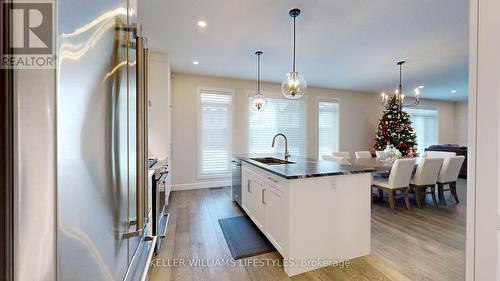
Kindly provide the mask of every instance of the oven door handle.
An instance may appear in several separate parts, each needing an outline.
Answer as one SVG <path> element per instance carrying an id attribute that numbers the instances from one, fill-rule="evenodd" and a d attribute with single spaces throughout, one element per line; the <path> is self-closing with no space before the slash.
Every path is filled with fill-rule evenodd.
<path id="1" fill-rule="evenodd" d="M 167 214 L 164 214 L 165 220 L 166 218 L 165 226 L 162 233 L 159 236 L 160 239 L 164 239 L 166 236 L 168 227 L 169 219 L 170 216 L 169 213 L 165 213 Z"/>
<path id="2" fill-rule="evenodd" d="M 144 281 L 148 280 L 148 276 L 149 270 L 153 256 L 157 241 L 157 238 L 158 237 L 154 236 L 149 239 L 151 242 L 149 250 L 147 255 L 146 262 L 144 265 L 140 279 L 140 281 Z"/>

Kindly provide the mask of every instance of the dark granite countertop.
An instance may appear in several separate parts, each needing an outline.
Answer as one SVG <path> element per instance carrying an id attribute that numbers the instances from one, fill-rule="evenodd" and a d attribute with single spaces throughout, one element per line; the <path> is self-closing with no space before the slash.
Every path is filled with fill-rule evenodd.
<path id="1" fill-rule="evenodd" d="M 296 179 L 329 176 L 354 174 L 361 173 L 370 173 L 376 170 L 374 169 L 361 166 L 351 165 L 345 165 L 329 161 L 317 160 L 295 156 L 291 156 L 288 161 L 294 162 L 294 164 L 288 164 L 270 165 L 261 163 L 251 159 L 251 158 L 272 157 L 280 159 L 284 159 L 284 156 L 280 154 L 266 154 L 244 155 L 238 155 L 236 154 L 232 156 L 240 159 L 240 160 L 287 179 Z"/>

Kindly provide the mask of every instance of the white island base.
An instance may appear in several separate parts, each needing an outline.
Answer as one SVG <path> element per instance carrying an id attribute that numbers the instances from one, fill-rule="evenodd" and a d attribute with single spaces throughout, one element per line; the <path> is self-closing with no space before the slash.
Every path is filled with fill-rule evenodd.
<path id="1" fill-rule="evenodd" d="M 286 179 L 250 164 L 242 162 L 242 207 L 252 220 L 271 242 L 283 257 L 284 269 L 288 277 L 329 265 L 337 265 L 354 258 L 370 254 L 371 196 L 371 173 L 346 174 L 331 176 L 323 176 L 299 179 Z"/>

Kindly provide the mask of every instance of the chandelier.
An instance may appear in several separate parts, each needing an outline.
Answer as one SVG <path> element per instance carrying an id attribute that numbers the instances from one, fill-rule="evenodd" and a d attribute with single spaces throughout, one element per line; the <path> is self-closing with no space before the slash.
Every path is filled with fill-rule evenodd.
<path id="1" fill-rule="evenodd" d="M 404 102 L 405 96 L 402 85 L 402 67 L 404 63 L 405 65 L 405 61 L 400 61 L 396 63 L 399 67 L 399 85 L 393 96 L 390 97 L 386 92 L 381 93 L 382 100 L 382 103 L 385 107 L 394 96 L 400 108 L 405 107 L 412 107 L 418 105 L 420 100 L 420 89 L 424 87 L 422 86 L 418 87 L 414 89 L 415 95 L 415 99 L 413 102 L 405 104 Z"/>

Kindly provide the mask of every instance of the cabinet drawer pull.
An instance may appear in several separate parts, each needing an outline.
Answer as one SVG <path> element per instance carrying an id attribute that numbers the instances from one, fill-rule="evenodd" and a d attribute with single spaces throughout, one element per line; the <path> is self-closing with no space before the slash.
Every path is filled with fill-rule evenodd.
<path id="1" fill-rule="evenodd" d="M 247 189 L 248 193 L 252 193 L 250 189 L 250 180 L 247 180 Z"/>
<path id="2" fill-rule="evenodd" d="M 266 204 L 265 199 L 265 193 L 266 189 L 262 189 L 262 204 L 266 205 L 264 204 Z"/>
<path id="3" fill-rule="evenodd" d="M 273 177 L 268 177 L 269 180 L 275 183 L 279 183 L 279 181 L 272 178 Z"/>

